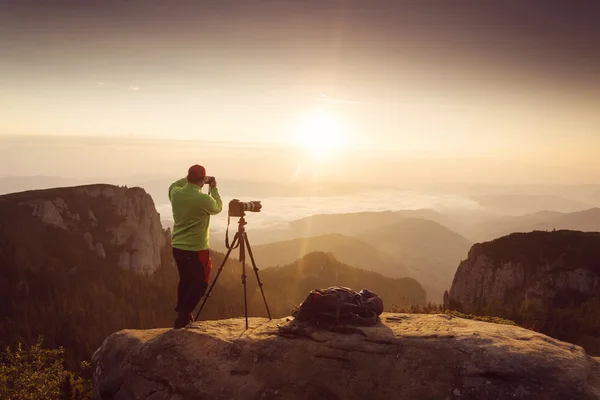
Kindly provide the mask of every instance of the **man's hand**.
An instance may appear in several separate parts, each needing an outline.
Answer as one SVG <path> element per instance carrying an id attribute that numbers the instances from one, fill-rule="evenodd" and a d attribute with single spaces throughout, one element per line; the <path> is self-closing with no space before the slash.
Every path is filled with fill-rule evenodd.
<path id="1" fill-rule="evenodd" d="M 217 185 L 216 178 L 213 178 L 209 183 L 209 187 L 212 188 L 216 188 Z"/>

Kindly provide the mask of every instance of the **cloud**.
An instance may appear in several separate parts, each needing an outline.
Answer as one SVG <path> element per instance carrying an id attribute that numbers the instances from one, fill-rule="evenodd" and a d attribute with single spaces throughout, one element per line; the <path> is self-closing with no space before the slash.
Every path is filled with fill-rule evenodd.
<path id="1" fill-rule="evenodd" d="M 139 91 L 140 89 L 139 87 L 135 86 L 130 86 L 129 89 L 133 91 Z"/>

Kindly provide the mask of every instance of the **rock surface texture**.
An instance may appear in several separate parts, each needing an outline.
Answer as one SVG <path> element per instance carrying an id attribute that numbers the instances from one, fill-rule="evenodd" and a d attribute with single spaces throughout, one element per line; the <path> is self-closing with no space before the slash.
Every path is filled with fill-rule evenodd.
<path id="1" fill-rule="evenodd" d="M 0 215 L 3 225 L 0 229 L 0 236 L 10 240 L 14 265 L 27 265 L 44 264 L 48 254 L 51 258 L 55 252 L 58 259 L 62 253 L 63 257 L 76 268 L 87 259 L 96 258 L 104 259 L 108 262 L 139 274 L 152 273 L 161 265 L 161 254 L 168 242 L 168 234 L 162 228 L 159 215 L 156 211 L 152 198 L 142 188 L 128 188 L 110 185 L 100 184 L 23 192 L 0 196 Z M 88 254 L 79 254 L 80 249 L 87 249 Z"/>
<path id="2" fill-rule="evenodd" d="M 110 400 L 141 399 L 314 399 L 585 399 L 600 399 L 600 360 L 588 356 L 582 348 L 519 327 L 481 322 L 443 315 L 396 314 L 384 313 L 375 327 L 346 328 L 344 332 L 332 332 L 284 320 L 250 319 L 250 329 L 246 331 L 243 319 L 196 322 L 183 329 L 123 330 L 108 337 L 92 358 L 94 399 Z"/>
<path id="3" fill-rule="evenodd" d="M 448 301 L 459 303 L 463 312 L 476 313 L 482 308 L 504 305 L 518 301 L 527 306 L 541 305 L 553 300 L 563 292 L 575 292 L 581 296 L 588 297 L 595 295 L 600 289 L 600 233 L 588 233 L 567 231 L 557 232 L 535 232 L 524 234 L 513 234 L 494 241 L 473 246 L 466 260 L 460 263 L 448 295 Z"/>
<path id="4" fill-rule="evenodd" d="M 445 307 L 472 314 L 498 316 L 516 321 L 520 325 L 529 327 L 570 342 L 581 344 L 593 354 L 600 354 L 600 232 L 558 231 L 552 232 L 536 231 L 529 233 L 516 233 L 485 243 L 473 245 L 467 259 L 459 265 L 449 292 L 444 297 Z"/>

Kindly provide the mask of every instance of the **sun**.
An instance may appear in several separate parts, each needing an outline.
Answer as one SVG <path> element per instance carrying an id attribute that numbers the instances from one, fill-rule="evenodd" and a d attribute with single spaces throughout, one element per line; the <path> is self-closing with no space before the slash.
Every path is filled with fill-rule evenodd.
<path id="1" fill-rule="evenodd" d="M 330 155 L 344 146 L 345 142 L 345 136 L 338 119 L 328 112 L 320 110 L 312 113 L 305 118 L 300 124 L 296 132 L 296 144 L 304 149 L 314 156 L 319 157 Z"/>

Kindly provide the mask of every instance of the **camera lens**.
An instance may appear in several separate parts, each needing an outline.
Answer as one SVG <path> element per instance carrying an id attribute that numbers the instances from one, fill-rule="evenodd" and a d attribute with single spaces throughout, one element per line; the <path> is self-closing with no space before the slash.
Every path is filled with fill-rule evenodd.
<path id="1" fill-rule="evenodd" d="M 261 208 L 262 207 L 260 201 L 251 201 L 249 202 L 244 202 L 244 210 L 247 211 L 254 212 L 258 212 Z"/>

